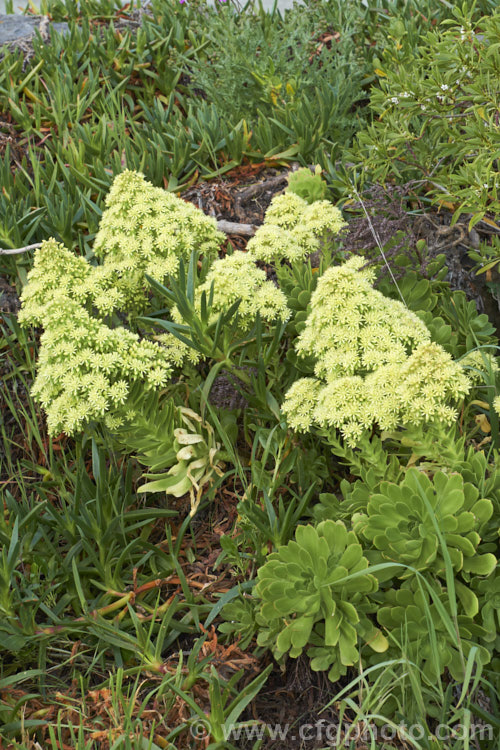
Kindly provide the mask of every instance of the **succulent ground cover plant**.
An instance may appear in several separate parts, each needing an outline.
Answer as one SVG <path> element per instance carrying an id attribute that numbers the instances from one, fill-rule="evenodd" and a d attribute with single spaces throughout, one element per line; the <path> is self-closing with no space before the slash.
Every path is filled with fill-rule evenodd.
<path id="1" fill-rule="evenodd" d="M 489 662 L 491 642 L 478 622 L 479 600 L 468 584 L 480 592 L 497 567 L 496 545 L 491 543 L 491 520 L 497 503 L 495 481 L 488 483 L 492 500 L 459 474 L 434 468 L 430 475 L 384 452 L 383 435 L 395 430 L 450 429 L 456 414 L 452 404 L 463 402 L 473 387 L 481 388 L 485 372 L 497 373 L 495 359 L 477 349 L 455 362 L 416 313 L 373 287 L 376 271 L 358 256 L 336 262 L 328 243 L 345 225 L 339 210 L 326 200 L 308 202 L 290 190 L 272 201 L 264 223 L 244 251 L 216 257 L 218 235 L 213 222 L 132 172 L 117 177 L 96 240 L 99 265 L 91 265 L 52 240 L 41 246 L 24 292 L 20 323 L 44 325 L 35 395 L 41 394 L 52 431 L 106 430 L 119 450 L 131 453 L 149 470 L 138 492 L 190 495 L 191 516 L 197 512 L 206 488 L 223 477 L 224 460 L 236 455 L 216 413 L 211 412 L 221 436 L 198 411 L 205 412 L 208 391 L 199 374 L 211 384 L 223 367 L 242 388 L 255 415 L 270 407 L 286 428 L 315 433 L 362 477 L 358 487 L 345 487 L 345 505 L 325 499 L 317 525 L 299 524 L 293 538 L 266 556 L 257 574 L 253 595 L 230 604 L 224 617 L 240 619 L 247 643 L 256 632 L 259 646 L 269 648 L 278 660 L 307 653 L 312 670 L 326 671 L 333 682 L 361 660 L 377 664 L 370 652 L 382 654 L 406 632 L 411 656 L 419 661 L 425 675 L 449 669 L 459 679 L 459 658 L 467 657 L 475 636 L 480 641 L 479 664 Z M 447 624 L 446 601 L 452 593 L 460 607 L 462 651 L 456 649 Z M 438 635 L 432 654 L 423 645 L 425 626 L 415 613 L 424 607 Z M 278 283 L 272 283 L 258 263 L 274 263 Z M 321 247 L 320 267 L 313 269 L 307 258 Z M 188 384 L 189 407 L 179 399 L 181 382 Z M 472 456 L 469 475 L 486 468 Z M 283 379 L 284 362 L 292 366 L 292 382 Z M 171 219 L 174 236 L 160 235 Z M 282 413 L 276 396 L 270 396 L 269 387 L 281 394 Z M 484 615 L 489 623 L 495 615 L 491 606 Z M 248 501 L 243 501 L 240 512 L 249 513 Z M 230 621 L 222 632 L 236 632 Z M 64 322 L 70 309 L 73 328 Z M 369 434 L 376 426 L 382 438 Z"/>
<path id="2" fill-rule="evenodd" d="M 277 659 L 287 652 L 296 659 L 309 644 L 315 644 L 308 651 L 313 669 L 324 670 L 329 669 L 329 678 L 334 681 L 359 659 L 358 639 L 369 644 L 375 651 L 384 651 L 387 647 L 386 639 L 368 620 L 365 613 L 370 607 L 367 595 L 377 590 L 377 579 L 367 571 L 369 565 L 355 534 L 347 530 L 343 523 L 328 520 L 321 523 L 315 528 L 311 526 L 299 526 L 294 540 L 270 555 L 266 563 L 259 569 L 255 594 L 261 602 L 256 619 L 263 626 L 258 642 L 271 648 Z"/>
<path id="3" fill-rule="evenodd" d="M 456 625 L 459 631 L 461 648 L 457 649 L 447 629 L 447 622 L 440 612 L 439 604 L 444 607 L 448 606 L 446 594 L 436 587 L 433 597 L 421 587 L 416 588 L 405 584 L 401 589 L 386 591 L 384 605 L 378 610 L 377 620 L 390 636 L 390 641 L 397 650 L 405 643 L 406 658 L 416 660 L 423 665 L 423 672 L 431 679 L 436 679 L 447 667 L 458 682 L 463 679 L 465 668 L 465 660 L 479 637 L 485 638 L 487 632 L 474 623 L 473 619 L 461 614 L 456 620 Z M 490 657 L 486 647 L 477 647 L 479 654 L 478 662 L 486 663 Z"/>
<path id="4" fill-rule="evenodd" d="M 236 315 L 237 327 L 249 330 L 258 318 L 269 326 L 290 317 L 286 297 L 254 263 L 266 256 L 270 232 L 278 228 L 285 239 L 276 243 L 279 253 L 274 261 L 300 262 L 318 247 L 316 233 L 337 232 L 344 226 L 339 211 L 325 200 L 308 204 L 292 192 L 275 199 L 266 215 L 266 222 L 249 245 L 248 254 L 239 252 L 211 262 L 217 237 L 212 223 L 171 195 L 164 200 L 159 190 L 128 171 L 116 179 L 96 240 L 98 253 L 104 254 L 103 264 L 94 267 L 53 242 L 46 243 L 40 252 L 23 298 L 22 321 L 45 325 L 44 343 L 55 341 L 55 361 L 49 359 L 37 382 L 49 377 L 49 390 L 43 393 L 44 403 L 50 407 L 50 400 L 57 397 L 55 410 L 63 406 L 65 388 L 76 402 L 83 386 L 74 372 L 67 384 L 57 367 L 83 367 L 81 381 L 96 379 L 101 355 L 121 337 L 136 342 L 128 357 L 110 353 L 102 371 L 123 374 L 109 402 L 105 400 L 110 381 L 103 382 L 99 401 L 99 378 L 93 385 L 88 404 L 95 402 L 95 414 L 104 416 L 109 407 L 127 401 L 127 372 L 145 375 L 147 367 L 141 356 L 156 358 L 158 365 L 146 374 L 152 385 L 164 386 L 171 370 L 169 356 L 179 361 L 170 348 L 161 349 L 161 341 L 139 340 L 136 334 L 120 326 L 109 329 L 103 318 L 113 310 L 124 313 L 145 304 L 144 285 L 149 265 L 155 266 L 154 275 L 177 279 L 179 258 L 173 255 L 165 267 L 151 260 L 165 255 L 164 241 L 155 236 L 172 212 L 182 248 L 197 245 L 208 253 L 206 279 L 197 279 L 192 307 L 174 305 L 167 328 L 183 345 L 194 315 L 200 316 L 200 328 L 218 327 L 222 315 Z M 361 270 L 362 260 L 354 257 L 342 265 L 325 268 L 311 297 L 311 308 L 295 347 L 298 354 L 311 355 L 315 360 L 314 372 L 318 379 L 298 379 L 286 395 L 283 409 L 292 427 L 306 429 L 315 424 L 321 428 L 339 428 L 347 443 L 353 445 L 374 422 L 387 431 L 401 423 L 417 425 L 433 419 L 450 423 L 456 414 L 447 403 L 465 396 L 471 386 L 461 366 L 434 341 L 419 317 L 400 302 L 386 298 L 372 286 L 374 269 Z M 75 364 L 71 362 L 73 344 L 57 342 L 62 334 L 75 339 L 72 332 L 51 333 L 52 316 L 64 320 L 65 314 L 52 312 L 55 298 L 73 309 L 81 319 L 81 343 Z M 108 426 L 119 426 L 124 418 L 111 412 L 107 416 Z M 304 225 L 306 229 L 305 239 L 297 239 L 294 233 Z M 91 325 L 90 304 L 97 308 L 98 315 Z M 302 246 L 306 249 L 295 255 L 285 248 Z M 60 289 L 53 277 L 62 272 Z M 84 370 L 94 361 L 95 374 Z M 75 417 L 75 425 L 82 424 L 83 416 Z M 149 253 L 149 262 L 136 253 Z M 81 414 L 89 410 L 86 401 Z M 124 292 L 122 278 L 129 288 Z M 53 268 L 56 255 L 58 271 Z M 144 223 L 137 231 L 136 222 Z"/>
<path id="5" fill-rule="evenodd" d="M 182 426 L 173 429 L 173 438 L 170 449 L 174 455 L 170 457 L 157 453 L 152 456 L 149 451 L 139 459 L 154 472 L 156 468 L 163 468 L 170 463 L 174 465 L 166 472 L 160 474 L 148 473 L 148 483 L 140 487 L 140 492 L 164 492 L 175 497 L 182 497 L 189 492 L 191 499 L 191 514 L 195 513 L 202 497 L 202 492 L 214 474 L 223 476 L 222 465 L 221 445 L 217 442 L 212 426 L 202 421 L 201 417 L 190 409 L 179 407 L 179 415 Z"/>
<path id="6" fill-rule="evenodd" d="M 456 574 L 461 571 L 488 576 L 496 566 L 496 557 L 490 554 L 480 555 L 477 548 L 481 540 L 479 532 L 493 515 L 493 505 L 490 499 L 479 497 L 479 490 L 470 483 L 464 484 L 462 477 L 458 474 L 447 475 L 437 471 L 431 479 L 416 469 L 409 469 L 400 485 L 382 482 L 379 493 L 370 496 L 366 514 L 353 515 L 353 526 L 357 533 L 371 542 L 384 558 L 410 567 L 401 573 L 402 579 L 414 575 L 415 571 L 430 571 L 439 576 L 444 576 L 446 568 L 443 553 L 445 549 Z"/>

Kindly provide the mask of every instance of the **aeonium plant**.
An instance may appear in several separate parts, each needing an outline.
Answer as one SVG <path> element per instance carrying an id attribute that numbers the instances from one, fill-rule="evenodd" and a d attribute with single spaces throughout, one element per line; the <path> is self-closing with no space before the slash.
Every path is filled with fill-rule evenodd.
<path id="1" fill-rule="evenodd" d="M 362 258 L 352 258 L 342 265 L 331 265 L 328 245 L 345 225 L 339 210 L 325 199 L 309 202 L 291 191 L 275 197 L 246 252 L 236 251 L 217 258 L 222 238 L 215 221 L 178 197 L 150 184 L 138 173 L 127 171 L 117 176 L 107 198 L 95 244 L 96 263 L 91 263 L 50 239 L 38 250 L 22 298 L 21 323 L 42 326 L 41 347 L 34 393 L 46 410 L 50 432 L 74 433 L 99 424 L 112 431 L 133 427 L 145 401 L 160 392 L 168 399 L 174 376 L 193 381 L 192 391 L 201 394 L 195 408 L 201 408 L 219 371 L 227 371 L 268 412 L 270 420 L 284 418 L 294 430 L 317 433 L 333 446 L 343 443 L 353 448 L 376 428 L 387 431 L 398 425 L 422 425 L 436 420 L 449 424 L 457 416 L 453 405 L 465 396 L 471 384 L 463 368 L 440 346 L 432 341 L 428 328 L 402 303 L 389 299 L 373 288 L 373 270 L 364 268 Z M 280 287 L 270 279 L 261 264 L 275 268 Z M 304 362 L 306 377 L 296 379 L 301 372 L 288 354 Z M 320 255 L 314 269 L 308 259 Z M 215 466 L 213 454 L 206 465 Z"/>
<path id="2" fill-rule="evenodd" d="M 306 323 L 295 344 L 297 355 L 314 358 L 314 376 L 298 379 L 286 394 L 283 408 L 290 426 L 299 431 L 317 431 L 335 444 L 339 431 L 346 444 L 354 447 L 365 434 L 376 426 L 383 430 L 391 430 L 401 425 L 418 425 L 435 420 L 449 424 L 456 420 L 456 412 L 451 404 L 467 395 L 471 385 L 462 367 L 439 345 L 431 341 L 430 333 L 417 315 L 406 308 L 403 302 L 389 299 L 373 288 L 374 272 L 372 268 L 363 268 L 363 258 L 353 257 L 341 266 L 332 266 L 323 273 L 311 298 L 310 311 Z"/>
<path id="3" fill-rule="evenodd" d="M 465 581 L 470 575 L 489 576 L 498 564 L 494 554 L 487 552 L 480 554 L 478 547 L 481 541 L 480 533 L 493 513 L 493 506 L 490 499 L 480 497 L 478 489 L 470 483 L 465 483 L 459 473 L 448 475 L 442 472 L 436 472 L 432 479 L 416 468 L 409 468 L 400 484 L 382 482 L 379 491 L 370 495 L 366 512 L 355 514 L 352 519 L 353 527 L 359 537 L 371 542 L 380 553 L 381 559 L 401 564 L 400 579 L 413 578 L 417 572 L 426 572 L 446 579 L 446 563 L 448 559 L 456 575 L 466 576 Z M 478 603 L 469 586 L 457 578 L 455 587 L 465 612 L 470 616 L 477 615 Z"/>
<path id="4" fill-rule="evenodd" d="M 318 249 L 322 234 L 343 224 L 340 212 L 325 200 L 313 207 L 297 196 L 283 197 L 274 204 L 267 225 L 253 243 L 253 252 L 232 254 L 216 259 L 224 235 L 218 231 L 215 220 L 179 198 L 148 183 L 140 173 L 126 171 L 116 177 L 106 201 L 94 247 L 95 261 L 91 263 L 50 238 L 39 248 L 22 297 L 21 324 L 42 327 L 40 353 L 33 393 L 45 409 L 50 433 L 74 434 L 101 425 L 119 438 L 125 431 L 128 446 L 134 443 L 129 436 L 135 431 L 144 443 L 144 412 L 155 416 L 147 421 L 152 444 L 162 443 L 161 434 L 174 434 L 181 413 L 171 413 L 156 402 L 159 393 L 168 398 L 173 374 L 207 361 L 234 372 L 249 387 L 249 357 L 267 362 L 275 355 L 290 313 L 285 295 L 256 263 L 270 250 L 264 234 L 274 228 L 279 234 L 278 252 L 301 260 Z M 159 482 L 173 492 L 187 487 L 186 480 L 174 482 L 179 471 L 194 482 L 198 500 L 205 478 L 218 474 L 218 444 L 196 438 L 196 449 L 190 445 L 173 452 L 181 463 L 176 463 L 172 451 L 162 451 L 166 466 L 154 465 L 155 472 L 169 470 L 169 478 Z M 161 318 L 151 306 L 152 297 L 164 302 Z M 147 452 L 143 452 L 144 463 L 148 466 Z M 151 318 L 140 316 L 149 309 Z"/>
<path id="5" fill-rule="evenodd" d="M 377 620 L 388 636 L 389 648 L 383 659 L 400 658 L 402 645 L 405 650 L 407 659 L 411 662 L 420 664 L 423 674 L 430 680 L 436 680 L 447 668 L 456 682 L 463 682 L 466 671 L 467 657 L 473 648 L 476 652 L 476 660 L 479 665 L 487 664 L 491 658 L 486 646 L 477 642 L 486 639 L 487 631 L 466 614 L 459 613 L 450 629 L 450 603 L 449 594 L 441 584 L 435 581 L 425 587 L 414 580 L 404 581 L 400 589 L 393 588 L 385 590 L 382 604 L 377 611 Z M 380 660 L 378 654 L 372 654 L 372 661 Z"/>
<path id="6" fill-rule="evenodd" d="M 368 570 L 368 562 L 354 532 L 348 531 L 341 521 L 326 520 L 316 526 L 298 526 L 294 539 L 269 555 L 265 564 L 259 569 L 255 595 L 260 604 L 256 617 L 260 630 L 257 643 L 270 647 L 278 660 L 286 653 L 296 659 L 305 648 L 310 657 L 312 669 L 319 671 L 329 670 L 329 678 L 334 682 L 359 660 L 359 645 L 368 644 L 374 651 L 383 652 L 388 648 L 387 640 L 368 618 L 367 613 L 374 609 L 368 596 L 379 588 L 377 580 Z"/>

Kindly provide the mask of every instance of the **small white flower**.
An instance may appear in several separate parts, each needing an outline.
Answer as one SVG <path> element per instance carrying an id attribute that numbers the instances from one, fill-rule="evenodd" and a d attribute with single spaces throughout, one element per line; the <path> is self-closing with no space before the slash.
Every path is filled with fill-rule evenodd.
<path id="1" fill-rule="evenodd" d="M 391 97 L 390 101 L 394 104 L 398 104 L 399 102 L 399 98 L 397 97 Z"/>
<path id="2" fill-rule="evenodd" d="M 441 90 L 445 91 L 449 89 L 449 86 L 446 84 L 441 84 Z"/>

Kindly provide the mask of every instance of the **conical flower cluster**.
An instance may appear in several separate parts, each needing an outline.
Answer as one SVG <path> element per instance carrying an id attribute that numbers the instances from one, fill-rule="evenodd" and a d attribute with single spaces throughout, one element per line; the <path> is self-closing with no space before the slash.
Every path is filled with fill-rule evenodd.
<path id="1" fill-rule="evenodd" d="M 372 287 L 373 270 L 364 268 L 362 258 L 353 257 L 342 266 L 329 268 L 321 278 L 311 299 L 311 312 L 296 345 L 297 352 L 305 356 L 312 355 L 315 359 L 315 378 L 304 378 L 296 381 L 287 393 L 283 408 L 290 425 L 296 430 L 307 430 L 315 425 L 319 428 L 340 430 L 347 443 L 354 447 L 365 431 L 375 425 L 384 430 L 394 429 L 399 425 L 418 425 L 434 419 L 450 424 L 457 416 L 450 402 L 457 401 L 467 393 L 471 384 L 462 367 L 438 344 L 431 342 L 429 331 L 420 319 L 401 302 L 386 298 Z"/>

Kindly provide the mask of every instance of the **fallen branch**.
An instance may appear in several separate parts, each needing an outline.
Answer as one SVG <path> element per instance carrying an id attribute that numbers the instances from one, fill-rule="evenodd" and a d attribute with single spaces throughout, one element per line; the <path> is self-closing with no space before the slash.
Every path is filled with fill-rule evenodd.
<path id="1" fill-rule="evenodd" d="M 32 250 L 36 249 L 40 247 L 42 243 L 33 243 L 35 244 L 28 245 L 20 248 L 10 249 L 6 249 L 0 248 L 0 255 L 9 255 L 20 254 Z"/>
<path id="2" fill-rule="evenodd" d="M 254 225 L 248 224 L 237 223 L 224 220 L 219 220 L 217 223 L 217 228 L 221 231 L 227 234 L 235 234 L 247 236 L 253 236 L 256 232 L 258 227 Z"/>
<path id="3" fill-rule="evenodd" d="M 251 198 L 269 189 L 273 189 L 278 186 L 288 181 L 288 173 L 283 173 L 273 177 L 256 183 L 239 191 L 237 199 L 239 203 L 243 203 L 247 201 Z"/>
<path id="4" fill-rule="evenodd" d="M 247 236 L 253 236 L 255 233 L 258 227 L 254 225 L 237 223 L 223 220 L 217 221 L 217 228 L 221 231 L 227 234 L 235 234 Z M 21 254 L 39 248 L 42 243 L 35 243 L 20 248 L 10 249 L 6 249 L 0 248 L 0 255 L 10 255 Z"/>

